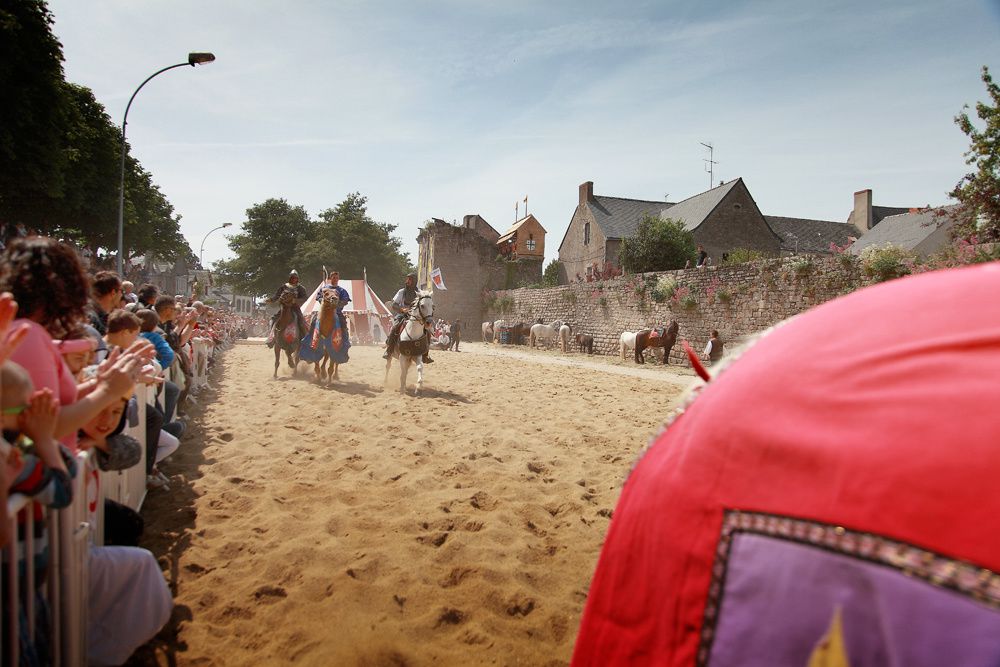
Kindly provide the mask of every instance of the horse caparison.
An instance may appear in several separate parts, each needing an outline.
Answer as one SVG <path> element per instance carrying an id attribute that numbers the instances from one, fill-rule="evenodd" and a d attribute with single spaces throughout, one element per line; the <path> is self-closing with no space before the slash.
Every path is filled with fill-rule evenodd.
<path id="1" fill-rule="evenodd" d="M 274 348 L 275 354 L 274 377 L 277 377 L 277 370 L 280 364 L 280 357 L 283 349 L 286 353 L 289 367 L 293 369 L 293 375 L 296 374 L 297 361 L 295 357 L 299 346 L 299 334 L 295 312 L 296 306 L 294 305 L 297 295 L 294 289 L 286 285 L 278 301 L 281 306 L 280 312 L 274 328 Z M 294 327 L 294 333 L 289 341 L 285 331 L 290 327 Z"/>

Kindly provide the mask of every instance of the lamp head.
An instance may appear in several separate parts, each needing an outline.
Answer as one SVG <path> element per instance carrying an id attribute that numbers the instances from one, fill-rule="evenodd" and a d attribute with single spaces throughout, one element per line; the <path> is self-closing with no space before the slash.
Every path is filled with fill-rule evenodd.
<path id="1" fill-rule="evenodd" d="M 230 227 L 234 224 L 232 223 L 224 223 L 221 228 L 225 228 Z"/>
<path id="2" fill-rule="evenodd" d="M 214 54 L 205 52 L 194 52 L 190 53 L 189 52 L 188 61 L 191 66 L 201 64 L 205 64 L 213 62 L 215 58 Z"/>

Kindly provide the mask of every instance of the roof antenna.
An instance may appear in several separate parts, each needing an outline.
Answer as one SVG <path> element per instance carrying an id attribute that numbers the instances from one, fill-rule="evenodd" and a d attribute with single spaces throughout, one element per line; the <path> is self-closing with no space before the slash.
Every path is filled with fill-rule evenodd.
<path id="1" fill-rule="evenodd" d="M 698 142 L 709 150 L 710 156 L 708 159 L 702 159 L 705 163 L 705 171 L 709 172 L 710 180 L 710 189 L 714 188 L 714 173 L 713 166 L 719 163 L 713 160 L 714 146 L 710 143 Z"/>

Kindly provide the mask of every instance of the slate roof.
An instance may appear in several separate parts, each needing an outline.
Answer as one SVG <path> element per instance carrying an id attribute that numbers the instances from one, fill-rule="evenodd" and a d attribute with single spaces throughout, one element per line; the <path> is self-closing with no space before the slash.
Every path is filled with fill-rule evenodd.
<path id="1" fill-rule="evenodd" d="M 872 206 L 872 225 L 873 227 L 887 217 L 910 213 L 910 208 L 902 207 Z"/>
<path id="2" fill-rule="evenodd" d="M 830 253 L 830 243 L 843 247 L 848 244 L 851 236 L 858 237 L 860 233 L 853 225 L 840 222 L 765 215 L 765 220 L 770 227 L 781 239 L 781 250 L 793 252 L 820 253 Z"/>
<path id="3" fill-rule="evenodd" d="M 670 206 L 670 202 L 638 200 L 596 195 L 588 204 L 589 208 L 603 235 L 608 239 L 617 239 L 630 238 L 636 233 L 639 223 L 644 215 L 657 216 L 665 206 Z"/>
<path id="4" fill-rule="evenodd" d="M 937 215 L 938 211 L 952 211 L 957 207 L 953 205 L 934 209 L 926 209 L 911 213 L 887 216 L 882 219 L 881 224 L 874 227 L 858 239 L 847 251 L 857 256 L 867 247 L 875 245 L 894 245 L 903 249 L 912 250 L 941 227 L 953 224 L 952 218 Z"/>
<path id="5" fill-rule="evenodd" d="M 722 200 L 742 179 L 734 179 L 728 183 L 721 185 L 677 203 L 661 208 L 660 217 L 672 219 L 683 223 L 687 231 L 694 231 L 715 209 Z"/>

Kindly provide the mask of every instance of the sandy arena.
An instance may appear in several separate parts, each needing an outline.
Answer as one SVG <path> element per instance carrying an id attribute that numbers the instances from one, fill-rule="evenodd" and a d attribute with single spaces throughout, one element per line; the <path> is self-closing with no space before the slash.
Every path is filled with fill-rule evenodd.
<path id="1" fill-rule="evenodd" d="M 278 380 L 272 380 L 273 352 L 260 345 L 239 345 L 224 353 L 198 408 L 190 408 L 191 422 L 180 450 L 163 467 L 172 479 L 171 491 L 151 491 L 144 507 L 147 546 L 158 556 L 175 595 L 176 609 L 168 627 L 133 659 L 133 664 L 474 665 L 563 665 L 569 662 L 591 575 L 625 475 L 691 379 L 690 371 L 644 367 L 575 354 L 568 366 L 557 353 L 489 348 L 465 343 L 463 353 L 436 352 L 426 371 L 424 396 L 417 398 L 382 389 L 381 349 L 354 347 L 337 386 L 318 388 L 303 364 L 296 379 L 283 361 Z M 394 365 L 388 386 L 398 388 L 398 366 Z"/>

